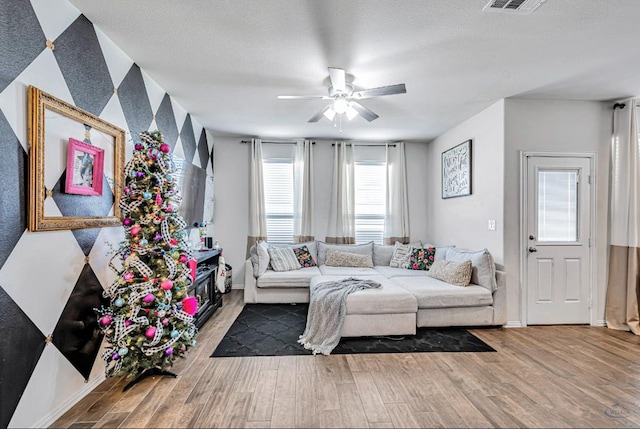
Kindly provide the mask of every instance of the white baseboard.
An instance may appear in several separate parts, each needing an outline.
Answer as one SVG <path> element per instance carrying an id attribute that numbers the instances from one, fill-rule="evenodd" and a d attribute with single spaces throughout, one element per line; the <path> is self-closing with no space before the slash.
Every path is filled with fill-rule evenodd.
<path id="1" fill-rule="evenodd" d="M 606 327 L 606 321 L 602 319 L 603 320 L 597 320 L 593 326 L 602 327 Z"/>
<path id="2" fill-rule="evenodd" d="M 232 289 L 238 289 L 243 290 L 244 288 L 244 284 L 233 284 L 232 287 Z"/>
<path id="3" fill-rule="evenodd" d="M 523 326 L 521 321 L 508 321 L 504 327 L 507 328 L 522 328 Z"/>
<path id="4" fill-rule="evenodd" d="M 89 382 L 74 395 L 69 398 L 53 411 L 43 417 L 32 426 L 34 428 L 39 428 L 48 427 L 51 425 L 66 412 L 70 409 L 107 378 L 103 375 Z"/>

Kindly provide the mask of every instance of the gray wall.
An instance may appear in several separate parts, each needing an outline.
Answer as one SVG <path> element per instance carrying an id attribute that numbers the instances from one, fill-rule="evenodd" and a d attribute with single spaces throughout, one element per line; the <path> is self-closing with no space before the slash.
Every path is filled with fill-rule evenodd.
<path id="1" fill-rule="evenodd" d="M 215 238 L 224 249 L 223 254 L 227 263 L 232 264 L 234 288 L 242 288 L 244 281 L 244 264 L 246 252 L 249 168 L 250 149 L 248 144 L 239 144 L 240 140 L 248 140 L 248 138 L 215 136 L 215 161 L 214 232 Z M 407 142 L 405 146 L 406 152 L 411 236 L 413 240 L 428 239 L 428 226 L 430 221 L 426 211 L 429 205 L 426 185 L 428 176 L 427 145 L 423 142 Z M 326 237 L 329 211 L 333 161 L 333 141 L 317 140 L 314 148 L 315 222 L 315 234 L 317 239 L 322 240 Z"/>
<path id="2" fill-rule="evenodd" d="M 428 191 L 427 207 L 428 213 L 426 225 L 428 229 L 427 237 L 436 245 L 454 244 L 459 247 L 475 250 L 486 248 L 490 251 L 498 264 L 503 264 L 503 200 L 504 176 L 503 172 L 504 136 L 504 101 L 501 100 L 428 143 L 427 160 L 427 170 L 430 176 L 426 184 Z M 472 195 L 447 199 L 441 199 L 441 153 L 469 139 L 473 139 L 472 148 Z M 496 220 L 496 230 L 488 230 L 488 220 Z"/>
<path id="3" fill-rule="evenodd" d="M 504 208 L 504 248 L 508 287 L 507 302 L 509 324 L 516 326 L 521 322 L 521 298 L 519 280 L 520 265 L 519 261 L 520 187 L 520 151 L 569 152 L 597 152 L 596 198 L 597 202 L 596 212 L 595 249 L 595 274 L 593 279 L 594 315 L 591 324 L 603 324 L 607 269 L 607 239 L 609 152 L 612 110 L 610 104 L 588 101 L 572 101 L 525 99 L 506 99 L 505 104 L 505 146 L 504 163 L 505 167 Z"/>

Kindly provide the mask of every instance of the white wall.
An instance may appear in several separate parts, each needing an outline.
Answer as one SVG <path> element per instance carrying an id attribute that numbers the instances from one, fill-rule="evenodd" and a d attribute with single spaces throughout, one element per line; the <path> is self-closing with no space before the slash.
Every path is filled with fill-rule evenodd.
<path id="1" fill-rule="evenodd" d="M 215 182 L 213 231 L 215 238 L 224 249 L 223 253 L 226 262 L 233 266 L 233 288 L 242 288 L 244 283 L 244 262 L 246 258 L 246 244 L 248 219 L 249 145 L 239 143 L 250 138 L 230 137 L 218 137 L 214 136 L 214 172 Z M 405 145 L 407 166 L 411 237 L 415 239 L 425 239 L 427 235 L 427 198 L 424 185 L 428 176 L 426 167 L 427 163 L 427 150 L 425 142 L 407 142 Z M 315 237 L 320 240 L 325 239 L 328 222 L 333 162 L 333 141 L 323 140 L 315 140 L 314 153 L 315 219 Z"/>
<path id="2" fill-rule="evenodd" d="M 521 300 L 519 280 L 519 245 L 520 151 L 571 152 L 597 152 L 596 206 L 595 256 L 594 307 L 596 311 L 592 323 L 603 323 L 607 268 L 607 222 L 609 146 L 611 130 L 611 107 L 599 102 L 522 99 L 506 99 L 505 104 L 505 136 L 504 239 L 505 264 L 507 275 L 508 291 L 507 296 L 508 324 L 516 326 L 521 322 Z"/>
<path id="3" fill-rule="evenodd" d="M 504 150 L 504 100 L 501 100 L 440 136 L 428 144 L 427 163 L 428 179 L 425 183 L 425 192 L 428 197 L 426 223 L 428 241 L 438 244 L 454 244 L 459 247 L 475 250 L 486 248 L 490 251 L 498 264 L 502 264 L 504 259 L 503 244 L 503 210 L 504 166 L 503 156 Z M 472 195 L 448 199 L 441 199 L 441 155 L 444 151 L 472 138 Z M 488 220 L 496 220 L 496 230 L 488 230 Z"/>

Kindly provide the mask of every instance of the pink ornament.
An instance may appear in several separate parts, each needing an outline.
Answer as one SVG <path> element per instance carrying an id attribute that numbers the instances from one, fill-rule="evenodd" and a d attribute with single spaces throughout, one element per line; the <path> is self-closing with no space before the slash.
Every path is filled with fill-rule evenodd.
<path id="1" fill-rule="evenodd" d="M 168 144 L 162 143 L 159 148 L 161 152 L 165 153 L 165 154 L 170 152 L 171 148 Z"/>
<path id="2" fill-rule="evenodd" d="M 187 262 L 188 258 L 189 257 L 185 254 L 181 254 L 178 259 L 180 263 L 183 263 Z"/>
<path id="3" fill-rule="evenodd" d="M 100 322 L 101 326 L 109 326 L 112 322 L 113 320 L 111 315 L 107 314 L 108 315 L 105 315 L 100 318 Z"/>
<path id="4" fill-rule="evenodd" d="M 166 290 L 170 290 L 173 286 L 173 282 L 169 279 L 166 279 L 161 282 L 161 288 L 166 291 Z"/>
<path id="5" fill-rule="evenodd" d="M 169 319 L 167 318 L 163 318 L 161 322 L 163 326 L 167 326 L 169 323 Z"/>
<path id="6" fill-rule="evenodd" d="M 152 326 L 151 326 L 147 328 L 145 332 L 145 336 L 150 339 L 154 337 L 156 333 L 156 327 Z"/>
<path id="7" fill-rule="evenodd" d="M 174 348 L 170 347 L 165 350 L 165 354 L 168 356 L 172 355 L 174 350 L 172 349 Z"/>
<path id="8" fill-rule="evenodd" d="M 176 239 L 172 238 L 171 240 L 170 238 L 170 243 L 172 246 L 176 246 L 178 243 L 178 241 Z"/>
<path id="9" fill-rule="evenodd" d="M 130 231 L 132 235 L 136 235 L 143 229 L 138 225 L 134 225 L 131 229 Z"/>
<path id="10" fill-rule="evenodd" d="M 130 272 L 126 272 L 123 277 L 124 279 L 128 281 L 134 278 L 134 274 Z"/>
<path id="11" fill-rule="evenodd" d="M 131 188 L 125 187 L 124 186 L 124 190 L 125 194 L 129 194 L 131 192 L 130 189 Z"/>
<path id="12" fill-rule="evenodd" d="M 172 212 L 173 210 L 173 206 L 169 205 L 168 205 L 165 210 L 168 212 Z"/>
<path id="13" fill-rule="evenodd" d="M 155 201 L 156 205 L 160 205 L 162 204 L 162 200 L 160 192 L 158 192 L 156 196 L 156 197 Z"/>
<path id="14" fill-rule="evenodd" d="M 143 297 L 143 301 L 146 303 L 150 303 L 154 301 L 155 297 L 153 294 L 149 293 Z"/>
<path id="15" fill-rule="evenodd" d="M 130 218 L 124 218 L 123 221 L 123 225 L 126 226 L 130 226 L 132 221 Z"/>
<path id="16" fill-rule="evenodd" d="M 127 327 L 131 326 L 132 322 L 131 321 L 127 319 L 126 321 L 125 319 L 125 323 L 124 321 L 126 327 Z"/>
<path id="17" fill-rule="evenodd" d="M 138 143 L 134 146 L 136 151 L 137 149 L 138 151 L 143 149 L 143 145 L 139 143 Z"/>
<path id="18" fill-rule="evenodd" d="M 198 302 L 196 298 L 192 296 L 191 296 L 182 300 L 182 304 L 184 312 L 190 315 L 194 315 L 198 310 Z"/>

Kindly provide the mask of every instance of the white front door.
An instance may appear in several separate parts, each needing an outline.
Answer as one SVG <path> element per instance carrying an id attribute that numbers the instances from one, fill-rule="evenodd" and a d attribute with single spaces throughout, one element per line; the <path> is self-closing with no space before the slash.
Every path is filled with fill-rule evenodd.
<path id="1" fill-rule="evenodd" d="M 581 324 L 590 322 L 591 290 L 590 268 L 591 182 L 591 158 L 586 157 L 526 156 L 526 200 L 525 221 L 526 269 L 525 279 L 527 324 Z"/>

